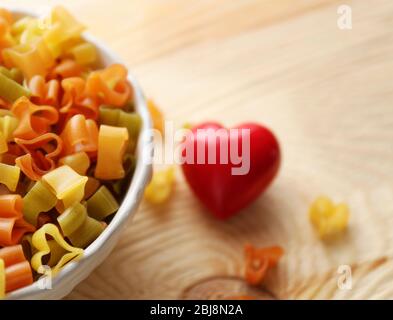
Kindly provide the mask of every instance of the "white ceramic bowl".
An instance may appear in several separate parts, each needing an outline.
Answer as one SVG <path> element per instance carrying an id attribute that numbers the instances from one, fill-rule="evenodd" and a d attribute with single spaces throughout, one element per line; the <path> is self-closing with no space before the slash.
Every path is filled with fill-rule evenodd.
<path id="1" fill-rule="evenodd" d="M 135 78 L 129 75 L 129 80 L 134 89 L 135 110 L 142 117 L 143 124 L 137 147 L 137 163 L 133 178 L 118 211 L 108 226 L 100 236 L 85 250 L 83 258 L 77 262 L 71 262 L 58 273 L 52 280 L 52 289 L 41 289 L 37 282 L 31 285 L 12 292 L 6 297 L 9 299 L 59 299 L 69 294 L 74 287 L 88 276 L 109 254 L 117 242 L 121 234 L 122 229 L 126 224 L 128 218 L 134 214 L 142 198 L 145 187 L 151 178 L 152 170 L 151 164 L 152 151 L 150 147 L 152 142 L 152 138 L 149 132 L 152 126 L 150 116 L 147 110 L 146 102 L 141 89 Z M 86 33 L 83 38 L 92 43 L 97 47 L 104 66 L 114 63 L 124 63 L 98 40 Z M 24 16 L 38 16 L 34 12 L 16 7 L 2 6 L 9 10 L 14 14 L 16 18 Z"/>

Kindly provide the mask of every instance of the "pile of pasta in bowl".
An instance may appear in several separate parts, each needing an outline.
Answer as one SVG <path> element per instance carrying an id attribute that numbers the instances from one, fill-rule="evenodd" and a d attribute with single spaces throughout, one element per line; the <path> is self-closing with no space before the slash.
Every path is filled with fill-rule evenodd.
<path id="1" fill-rule="evenodd" d="M 50 268 L 52 276 L 57 274 L 65 265 L 82 257 L 84 251 L 103 231 L 118 209 L 125 189 L 129 184 L 136 163 L 135 150 L 142 120 L 134 110 L 133 99 L 133 89 L 127 79 L 127 70 L 122 64 L 115 64 L 102 68 L 94 45 L 84 40 L 82 34 L 84 27 L 78 22 L 62 7 L 55 7 L 46 18 L 23 17 L 16 20 L 9 11 L 0 8 L 0 299 L 12 291 L 32 284 L 40 275 L 43 267 Z"/>

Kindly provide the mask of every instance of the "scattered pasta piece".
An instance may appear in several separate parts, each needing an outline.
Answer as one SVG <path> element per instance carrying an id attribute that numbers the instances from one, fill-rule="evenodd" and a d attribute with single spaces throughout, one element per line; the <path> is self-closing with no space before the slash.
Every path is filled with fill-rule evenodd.
<path id="1" fill-rule="evenodd" d="M 173 190 L 175 179 L 175 168 L 172 166 L 166 169 L 154 173 L 152 179 L 145 190 L 145 199 L 154 204 L 160 204 L 166 201 L 170 196 Z"/>
<path id="2" fill-rule="evenodd" d="M 245 279 L 248 284 L 256 286 L 260 285 L 264 280 L 266 276 L 268 270 L 275 267 L 278 263 L 281 257 L 285 253 L 281 247 L 277 246 L 270 247 L 257 249 L 252 244 L 247 244 L 244 249 L 245 255 Z"/>
<path id="3" fill-rule="evenodd" d="M 319 235 L 322 239 L 326 239 L 333 238 L 343 232 L 347 227 L 349 219 L 349 209 L 347 205 L 343 203 L 338 204 L 334 204 L 328 197 L 324 196 L 319 196 L 311 205 L 309 211 L 309 217 L 311 222 L 317 230 Z"/>
<path id="4" fill-rule="evenodd" d="M 106 180 L 119 179 L 124 178 L 125 174 L 123 166 L 123 159 L 127 146 L 129 136 L 126 128 L 122 128 L 104 125 L 100 125 L 98 144 L 97 165 L 95 171 L 95 177 L 99 179 Z"/>

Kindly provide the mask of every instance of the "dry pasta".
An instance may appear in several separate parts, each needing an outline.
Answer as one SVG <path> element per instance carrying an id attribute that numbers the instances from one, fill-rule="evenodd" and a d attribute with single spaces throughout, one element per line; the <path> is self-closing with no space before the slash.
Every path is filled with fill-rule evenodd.
<path id="1" fill-rule="evenodd" d="M 84 249 L 99 237 L 118 209 L 122 194 L 121 190 L 130 180 L 135 164 L 135 148 L 142 124 L 139 115 L 132 111 L 133 101 L 132 87 L 127 79 L 127 70 L 123 65 L 115 64 L 103 67 L 99 65 L 99 50 L 82 37 L 84 27 L 63 7 L 57 6 L 46 18 L 23 17 L 16 20 L 9 11 L 0 8 L 0 299 L 12 291 L 30 284 L 37 278 L 40 269 L 43 265 L 50 267 L 53 276 L 66 265 L 83 257 Z"/>

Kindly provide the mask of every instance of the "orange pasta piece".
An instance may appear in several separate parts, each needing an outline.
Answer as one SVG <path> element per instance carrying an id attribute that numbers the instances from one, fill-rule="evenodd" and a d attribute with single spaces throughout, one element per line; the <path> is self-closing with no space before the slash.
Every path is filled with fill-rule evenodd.
<path id="1" fill-rule="evenodd" d="M 10 31 L 10 27 L 13 22 L 13 20 L 12 16 L 10 12 L 4 9 L 0 9 L 0 50 L 10 47 L 15 44 L 13 39 L 11 36 Z M 2 62 L 2 58 L 0 54 L 0 62 Z"/>
<path id="2" fill-rule="evenodd" d="M 102 70 L 91 72 L 87 80 L 86 87 L 86 94 L 98 100 L 100 104 L 104 104 L 115 107 L 123 107 L 130 98 L 131 92 L 131 88 L 127 80 L 127 69 L 123 66 L 119 64 L 114 64 Z"/>
<path id="3" fill-rule="evenodd" d="M 251 285 L 260 285 L 265 278 L 267 271 L 271 268 L 275 267 L 280 259 L 284 252 L 282 248 L 278 246 L 257 249 L 252 244 L 247 244 L 244 249 L 245 253 L 246 262 L 245 277 L 246 281 Z"/>
<path id="4" fill-rule="evenodd" d="M 17 217 L 22 212 L 23 204 L 22 198 L 18 195 L 9 194 L 7 195 L 0 196 L 0 217 L 5 218 L 10 218 Z"/>
<path id="5" fill-rule="evenodd" d="M 14 21 L 13 17 L 10 11 L 9 11 L 5 9 L 1 8 L 0 11 L 0 18 L 5 21 L 8 26 L 12 25 Z"/>
<path id="6" fill-rule="evenodd" d="M 31 267 L 29 261 L 26 261 L 7 267 L 5 271 L 6 287 L 6 292 L 10 292 L 15 290 L 29 285 L 33 283 L 33 279 Z"/>
<path id="7" fill-rule="evenodd" d="M 28 85 L 31 93 L 31 101 L 36 104 L 41 105 L 48 105 L 56 107 L 58 104 L 59 99 L 60 89 L 59 81 L 54 79 L 50 80 L 47 83 L 42 76 L 36 75 L 31 78 Z"/>
<path id="8" fill-rule="evenodd" d="M 60 136 L 63 140 L 64 146 L 62 155 L 67 155 L 76 153 L 81 152 L 85 152 L 91 157 L 95 157 L 97 152 L 98 146 L 98 130 L 97 125 L 95 121 L 90 119 L 86 119 L 83 115 L 74 115 L 67 123 L 63 131 Z"/>
<path id="9" fill-rule="evenodd" d="M 4 260 L 5 267 L 6 267 L 22 262 L 26 260 L 23 250 L 22 245 L 19 244 L 17 245 L 10 246 L 0 249 L 0 259 Z"/>
<path id="10" fill-rule="evenodd" d="M 21 244 L 1 248 L 0 251 L 0 259 L 3 260 L 5 268 L 5 280 L 6 286 L 5 291 L 9 292 L 28 285 L 32 283 L 33 279 L 31 267 L 29 262 L 25 258 L 22 246 Z"/>
<path id="11" fill-rule="evenodd" d="M 13 105 L 11 110 L 14 114 L 19 120 L 18 126 L 13 133 L 15 138 L 28 139 L 32 139 L 50 131 L 50 126 L 58 121 L 58 111 L 54 107 L 50 106 L 38 106 L 29 101 L 26 97 L 21 97 Z"/>
<path id="12" fill-rule="evenodd" d="M 90 97 L 85 96 L 85 90 L 86 84 L 84 79 L 76 77 L 64 79 L 61 83 L 62 88 L 64 92 L 63 98 L 61 104 L 62 106 L 59 112 L 67 114 L 69 118 L 76 114 L 80 114 L 84 115 L 88 119 L 97 119 L 98 115 L 98 105 L 96 101 Z"/>
<path id="13" fill-rule="evenodd" d="M 99 132 L 98 144 L 97 165 L 95 171 L 95 178 L 106 180 L 117 179 L 121 179 L 126 175 L 123 166 L 123 158 L 128 142 L 128 131 L 126 128 L 101 125 Z"/>
<path id="14" fill-rule="evenodd" d="M 73 77 L 81 77 L 84 71 L 85 71 L 83 67 L 76 62 L 75 60 L 69 59 L 64 59 L 59 63 L 55 66 L 51 73 L 51 76 L 54 77 L 68 78 Z"/>
<path id="15" fill-rule="evenodd" d="M 54 159 L 58 157 L 63 147 L 63 143 L 60 137 L 53 133 L 46 133 L 39 137 L 29 140 L 15 138 L 15 142 L 27 153 L 15 159 L 15 162 L 24 174 L 34 181 L 38 181 L 42 176 L 56 167 Z M 55 146 L 51 145 L 54 141 Z"/>
<path id="16" fill-rule="evenodd" d="M 28 232 L 35 232 L 35 227 L 27 223 L 23 218 L 22 212 L 23 202 L 21 195 L 2 195 L 0 198 L 0 246 L 8 246 L 16 244 L 20 241 L 24 234 Z"/>

